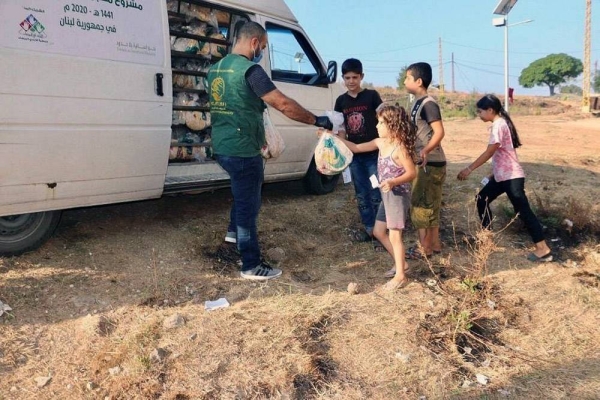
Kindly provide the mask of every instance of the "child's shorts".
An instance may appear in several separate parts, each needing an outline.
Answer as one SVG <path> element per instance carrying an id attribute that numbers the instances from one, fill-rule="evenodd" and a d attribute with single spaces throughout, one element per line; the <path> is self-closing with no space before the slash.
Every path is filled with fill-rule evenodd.
<path id="1" fill-rule="evenodd" d="M 421 167 L 417 167 L 417 176 L 413 182 L 412 188 L 411 207 L 410 213 L 412 222 L 416 229 L 423 229 L 440 226 L 440 212 L 442 200 L 442 188 L 446 175 L 446 166 L 438 167 L 427 165 L 425 168 Z"/>
<path id="2" fill-rule="evenodd" d="M 376 219 L 378 221 L 386 222 L 387 228 L 400 230 L 404 229 L 406 220 L 409 213 L 410 203 L 410 193 L 395 194 L 391 191 L 382 194 L 382 201 L 380 204 Z"/>

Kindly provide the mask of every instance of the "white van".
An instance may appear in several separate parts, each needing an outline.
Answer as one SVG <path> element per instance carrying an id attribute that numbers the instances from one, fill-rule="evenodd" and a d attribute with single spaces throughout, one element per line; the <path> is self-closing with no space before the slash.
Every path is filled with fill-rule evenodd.
<path id="1" fill-rule="evenodd" d="M 234 25 L 241 20 L 254 20 L 265 27 L 269 37 L 269 50 L 261 63 L 280 90 L 317 115 L 331 109 L 341 87 L 336 84 L 337 66 L 333 60 L 326 67 L 284 0 L 104 0 L 59 2 L 55 0 L 11 0 L 0 2 L 0 255 L 14 255 L 36 248 L 50 236 L 58 223 L 63 209 L 155 198 L 167 193 L 204 191 L 229 185 L 229 177 L 212 158 L 210 147 L 210 116 L 204 79 L 209 66 L 231 50 Z M 304 178 L 308 190 L 319 195 L 333 191 L 339 177 L 322 176 L 316 170 L 312 156 L 317 139 L 313 127 L 295 122 L 271 108 L 271 118 L 286 142 L 286 152 L 277 159 L 266 163 L 265 180 L 271 182 Z"/>

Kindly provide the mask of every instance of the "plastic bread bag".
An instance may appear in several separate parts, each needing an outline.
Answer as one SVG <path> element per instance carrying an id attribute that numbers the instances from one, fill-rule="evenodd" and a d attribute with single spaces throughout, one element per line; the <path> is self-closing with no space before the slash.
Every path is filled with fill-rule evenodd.
<path id="1" fill-rule="evenodd" d="M 198 52 L 200 47 L 198 41 L 193 39 L 183 38 L 177 38 L 172 46 L 172 50 L 182 52 L 194 54 Z"/>
<path id="2" fill-rule="evenodd" d="M 340 173 L 352 162 L 353 154 L 343 142 L 337 137 L 328 131 L 322 133 L 315 149 L 315 155 L 314 157 L 317 169 L 321 173 L 325 175 L 335 175 Z"/>
<path id="3" fill-rule="evenodd" d="M 173 99 L 173 106 L 199 106 L 199 95 L 195 93 L 178 92 L 180 93 L 176 93 Z"/>
<path id="4" fill-rule="evenodd" d="M 224 44 L 209 42 L 204 42 L 200 41 L 199 44 L 199 49 L 197 53 L 198 54 L 206 56 L 210 55 L 213 57 L 221 58 L 227 55 L 227 48 Z M 225 36 L 220 33 L 212 33 L 209 37 L 213 39 L 216 39 L 224 41 L 226 40 Z"/>
<path id="5" fill-rule="evenodd" d="M 211 25 L 211 26 L 218 27 L 218 23 L 216 14 L 208 8 L 193 4 L 189 4 L 189 6 L 184 8 L 182 4 L 182 12 L 186 14 L 189 18 L 196 18 Z"/>
<path id="6" fill-rule="evenodd" d="M 210 126 L 211 121 L 210 120 L 210 114 L 208 113 L 197 111 L 192 112 L 186 112 L 184 116 L 186 126 L 193 130 L 197 131 L 202 130 Z"/>
<path id="7" fill-rule="evenodd" d="M 333 127 L 332 131 L 334 132 L 338 132 L 341 130 L 345 130 L 344 123 L 344 117 L 343 113 L 335 111 L 326 111 L 326 115 L 332 123 Z"/>
<path id="8" fill-rule="evenodd" d="M 189 75 L 177 74 L 173 74 L 173 87 L 178 88 L 190 89 L 194 89 L 194 76 Z"/>
<path id="9" fill-rule="evenodd" d="M 200 90 L 205 90 L 206 85 L 205 84 L 205 78 L 200 76 L 189 75 L 177 74 L 173 73 L 173 88 L 191 89 Z"/>
<path id="10" fill-rule="evenodd" d="M 179 1 L 177 0 L 167 0 L 167 10 L 173 12 L 178 12 L 178 5 Z"/>
<path id="11" fill-rule="evenodd" d="M 172 125 L 184 125 L 186 121 L 185 120 L 185 112 L 183 111 L 173 111 L 172 114 Z"/>
<path id="12" fill-rule="evenodd" d="M 261 151 L 263 158 L 267 159 L 276 158 L 280 156 L 285 150 L 285 144 L 283 138 L 272 122 L 269 115 L 268 109 L 265 109 L 263 116 L 264 121 L 265 135 L 266 143 L 262 146 Z"/>

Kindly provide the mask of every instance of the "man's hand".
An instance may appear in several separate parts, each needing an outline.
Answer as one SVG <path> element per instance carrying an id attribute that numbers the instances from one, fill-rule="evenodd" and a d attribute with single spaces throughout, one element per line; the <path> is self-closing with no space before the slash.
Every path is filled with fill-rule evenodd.
<path id="1" fill-rule="evenodd" d="M 327 116 L 316 116 L 316 120 L 314 124 L 314 126 L 328 130 L 332 130 L 333 129 L 333 125 Z"/>

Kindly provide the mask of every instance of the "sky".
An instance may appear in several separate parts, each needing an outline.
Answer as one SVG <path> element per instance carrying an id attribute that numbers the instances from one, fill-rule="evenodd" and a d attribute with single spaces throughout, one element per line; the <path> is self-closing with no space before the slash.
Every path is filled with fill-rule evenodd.
<path id="1" fill-rule="evenodd" d="M 285 0 L 325 63 L 333 59 L 340 65 L 347 58 L 353 57 L 362 60 L 365 74 L 364 81 L 379 86 L 397 86 L 396 80 L 402 67 L 414 62 L 425 61 L 433 66 L 433 84 L 439 83 L 439 39 L 441 39 L 443 76 L 446 90 L 452 90 L 452 70 L 454 66 L 455 91 L 478 92 L 504 93 L 504 28 L 492 26 L 493 11 L 499 0 Z M 549 95 L 547 86 L 525 89 L 517 83 L 522 70 L 534 61 L 553 53 L 565 53 L 583 61 L 584 33 L 586 0 L 519 0 L 508 15 L 509 75 L 509 86 L 515 88 L 515 95 Z M 596 60 L 600 64 L 600 1 L 592 0 L 591 67 L 593 73 Z M 580 76 L 574 83 L 580 86 L 582 81 Z M 517 23 L 530 19 L 534 21 L 522 24 Z"/>

